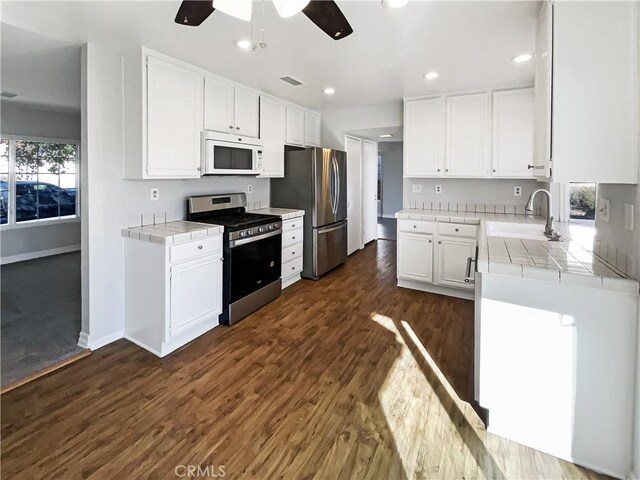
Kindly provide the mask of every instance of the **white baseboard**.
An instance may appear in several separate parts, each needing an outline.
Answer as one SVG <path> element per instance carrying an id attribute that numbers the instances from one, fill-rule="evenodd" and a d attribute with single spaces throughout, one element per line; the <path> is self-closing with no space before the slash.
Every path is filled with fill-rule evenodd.
<path id="1" fill-rule="evenodd" d="M 97 339 L 92 339 L 88 333 L 81 332 L 79 337 L 78 344 L 80 347 L 88 349 L 93 351 L 98 349 L 106 345 L 122 338 L 124 338 L 124 330 L 120 330 L 110 334 Z"/>
<path id="2" fill-rule="evenodd" d="M 417 290 L 421 291 L 470 300 L 474 300 L 475 295 L 473 290 L 461 290 L 450 287 L 445 287 L 428 283 L 398 278 L 397 284 L 399 287 Z"/>
<path id="3" fill-rule="evenodd" d="M 81 245 L 73 245 L 51 249 L 44 250 L 22 254 L 5 257 L 0 258 L 0 265 L 8 264 L 23 261 L 44 257 L 77 251 L 81 250 Z"/>
<path id="4" fill-rule="evenodd" d="M 395 214 L 382 214 L 384 215 L 379 215 L 379 217 L 391 219 L 396 219 Z"/>

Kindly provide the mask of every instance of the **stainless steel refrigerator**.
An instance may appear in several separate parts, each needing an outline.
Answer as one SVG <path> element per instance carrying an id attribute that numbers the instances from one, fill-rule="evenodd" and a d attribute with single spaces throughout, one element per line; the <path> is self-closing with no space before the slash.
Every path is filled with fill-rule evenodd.
<path id="1" fill-rule="evenodd" d="M 347 260 L 347 205 L 346 152 L 323 148 L 298 148 L 288 147 L 285 151 L 285 177 L 271 179 L 271 207 L 305 209 L 304 224 L 304 248 L 302 277 L 316 279 Z"/>

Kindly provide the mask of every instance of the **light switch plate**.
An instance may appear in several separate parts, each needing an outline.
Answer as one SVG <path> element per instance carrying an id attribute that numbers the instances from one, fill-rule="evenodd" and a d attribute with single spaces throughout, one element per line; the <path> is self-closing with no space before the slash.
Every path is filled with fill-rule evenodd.
<path id="1" fill-rule="evenodd" d="M 440 185 L 436 185 L 435 188 L 435 193 L 437 194 L 441 194 L 442 192 L 442 186 Z"/>
<path id="2" fill-rule="evenodd" d="M 624 228 L 630 231 L 633 231 L 634 225 L 634 205 L 632 204 L 626 204 L 625 202 L 624 209 Z"/>
<path id="3" fill-rule="evenodd" d="M 604 198 L 600 198 L 597 207 L 597 216 L 600 221 L 606 222 L 610 222 L 610 201 Z"/>
<path id="4" fill-rule="evenodd" d="M 412 184 L 412 193 L 417 194 L 418 194 L 422 193 L 422 185 L 420 184 Z"/>

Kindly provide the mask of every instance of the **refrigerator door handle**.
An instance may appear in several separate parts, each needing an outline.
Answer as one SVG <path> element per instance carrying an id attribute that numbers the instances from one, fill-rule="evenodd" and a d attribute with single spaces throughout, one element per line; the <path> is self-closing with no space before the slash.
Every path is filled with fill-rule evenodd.
<path id="1" fill-rule="evenodd" d="M 331 207 L 331 211 L 335 216 L 335 205 L 336 203 L 335 198 L 336 194 L 335 189 L 335 170 L 333 162 L 333 159 L 331 159 L 331 167 L 330 190 L 330 197 Z"/>
<path id="2" fill-rule="evenodd" d="M 335 186 L 335 200 L 334 215 L 337 215 L 339 205 L 340 193 L 340 176 L 338 164 L 334 153 L 333 162 L 335 174 L 334 176 Z"/>

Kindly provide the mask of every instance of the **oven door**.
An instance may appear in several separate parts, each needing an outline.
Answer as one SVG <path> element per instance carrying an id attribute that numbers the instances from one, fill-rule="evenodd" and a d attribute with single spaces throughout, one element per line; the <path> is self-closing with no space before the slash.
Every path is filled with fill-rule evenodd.
<path id="1" fill-rule="evenodd" d="M 244 175 L 254 175 L 262 173 L 261 159 L 262 155 L 261 149 L 254 145 L 249 145 L 227 142 L 211 140 L 205 140 L 205 152 L 204 175 L 219 174 Z"/>
<path id="2" fill-rule="evenodd" d="M 229 247 L 229 270 L 230 280 L 229 303 L 233 303 L 242 298 L 276 281 L 281 278 L 282 238 L 281 231 L 279 230 L 255 237 L 231 241 Z"/>

